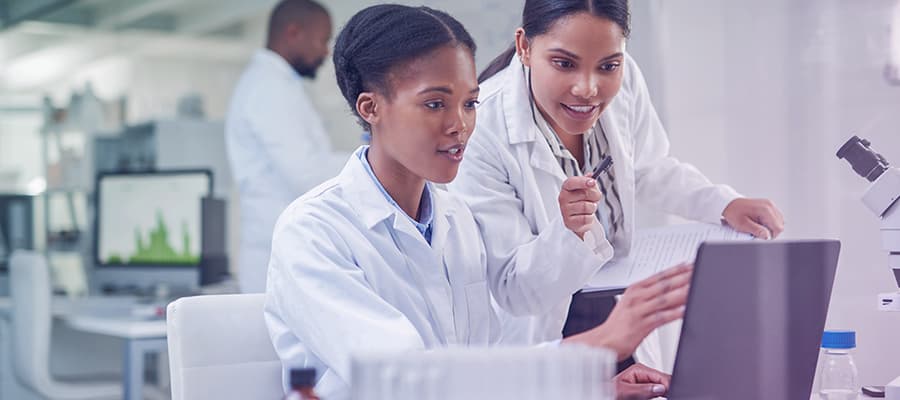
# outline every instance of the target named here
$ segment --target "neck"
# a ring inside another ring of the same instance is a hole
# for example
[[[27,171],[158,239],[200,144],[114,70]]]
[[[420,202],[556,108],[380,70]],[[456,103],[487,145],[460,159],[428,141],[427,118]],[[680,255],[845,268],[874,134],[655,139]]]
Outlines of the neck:
[[[276,42],[271,42],[267,44],[266,48],[271,51],[279,55],[283,59],[290,64],[290,60],[289,53],[283,46],[281,46]]]
[[[581,169],[584,165],[584,149],[583,134],[570,134],[563,131],[554,123],[547,116],[538,105],[538,110],[544,119],[552,129],[565,147],[575,158]]]
[[[395,202],[399,205],[402,210],[413,219],[418,220],[420,204],[425,185],[425,179],[414,174],[397,161],[381,151],[381,147],[375,143],[377,134],[373,134],[373,145],[368,149],[367,158],[377,179]]]

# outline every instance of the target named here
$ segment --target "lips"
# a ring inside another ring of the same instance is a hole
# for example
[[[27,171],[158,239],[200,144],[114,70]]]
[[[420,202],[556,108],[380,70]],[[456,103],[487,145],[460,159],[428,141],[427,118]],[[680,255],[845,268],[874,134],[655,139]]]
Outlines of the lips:
[[[600,108],[600,105],[568,104],[560,103],[562,108],[569,117],[576,120],[588,120],[592,119]]]
[[[463,157],[463,153],[465,149],[465,144],[460,143],[460,144],[453,145],[439,150],[437,152],[453,161],[461,161]]]

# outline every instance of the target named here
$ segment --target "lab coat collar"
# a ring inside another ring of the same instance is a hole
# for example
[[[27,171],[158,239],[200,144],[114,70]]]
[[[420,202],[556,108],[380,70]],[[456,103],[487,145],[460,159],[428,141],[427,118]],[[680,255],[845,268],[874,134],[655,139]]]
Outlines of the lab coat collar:
[[[566,178],[564,172],[556,159],[534,120],[531,111],[531,99],[524,68],[517,57],[513,57],[508,67],[501,72],[503,81],[502,91],[503,107],[505,121],[508,128],[508,140],[511,145],[529,143],[531,148],[529,161],[532,166],[544,171],[553,177],[560,186]]]
[[[254,62],[265,66],[281,74],[288,75],[295,79],[303,79],[281,55],[267,48],[263,48],[256,51],[253,57]]]
[[[410,223],[406,219],[404,215],[399,215],[402,211],[393,206],[380,192],[376,184],[371,178],[359,158],[361,152],[365,151],[366,146],[360,146],[349,159],[339,176],[339,180],[350,204],[367,228],[371,229],[381,222],[393,216],[392,224],[395,229],[406,233],[411,236],[424,238],[418,230]],[[433,212],[432,229],[432,247],[436,249],[442,248],[449,229],[448,222],[448,217],[454,213],[453,208],[446,207],[442,198],[445,193],[432,185],[430,192]]]
[[[394,214],[395,208],[381,195],[376,183],[372,181],[359,158],[360,153],[365,151],[365,146],[361,146],[354,152],[339,175],[342,188],[345,192],[350,205],[369,229]]]
[[[531,114],[531,99],[524,67],[517,57],[513,57],[508,67],[504,70],[503,99],[503,109],[509,133],[508,138],[510,144],[536,141],[540,136]]]

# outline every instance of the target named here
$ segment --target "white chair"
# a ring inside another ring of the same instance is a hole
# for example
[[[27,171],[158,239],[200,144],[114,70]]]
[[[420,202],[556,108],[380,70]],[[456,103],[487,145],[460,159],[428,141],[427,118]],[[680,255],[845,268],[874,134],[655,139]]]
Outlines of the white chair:
[[[172,395],[172,400],[186,400],[203,398],[223,400],[266,399],[278,399],[284,396],[282,385],[282,365],[271,342],[263,317],[264,294],[240,294],[236,295],[213,295],[181,298],[169,304],[167,311],[167,329]]]
[[[122,386],[115,382],[63,382],[55,380],[50,374],[49,357],[52,320],[51,305],[52,293],[48,266],[44,257],[37,253],[25,251],[15,251],[10,260],[10,288],[12,304],[11,312],[12,330],[13,368],[16,376],[22,384],[43,397],[55,400],[106,399],[117,399],[122,397]]]

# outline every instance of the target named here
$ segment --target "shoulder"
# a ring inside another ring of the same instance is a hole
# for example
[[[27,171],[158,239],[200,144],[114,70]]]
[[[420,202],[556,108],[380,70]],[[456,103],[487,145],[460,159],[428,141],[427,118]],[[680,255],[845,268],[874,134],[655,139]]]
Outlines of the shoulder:
[[[273,233],[273,239],[290,231],[313,232],[325,232],[334,231],[334,227],[343,224],[352,223],[352,216],[354,212],[349,202],[345,199],[342,184],[339,176],[330,179],[322,183],[295,200],[282,212],[277,221]]]

